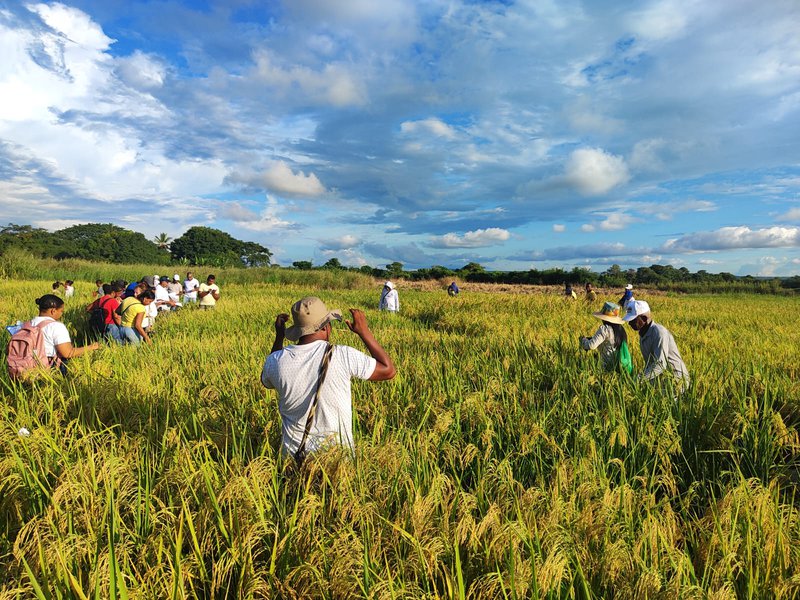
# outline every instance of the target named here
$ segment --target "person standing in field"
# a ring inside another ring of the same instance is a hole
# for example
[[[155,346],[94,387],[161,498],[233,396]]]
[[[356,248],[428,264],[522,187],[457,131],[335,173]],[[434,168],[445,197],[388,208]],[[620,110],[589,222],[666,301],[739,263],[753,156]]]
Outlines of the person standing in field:
[[[625,286],[625,291],[623,295],[618,302],[623,312],[627,310],[628,304],[636,300],[633,295],[633,287],[630,283]]]
[[[447,289],[447,292],[449,296],[454,297],[458,295],[460,291],[455,281],[452,281],[449,285]]]
[[[591,283],[587,282],[585,285],[585,289],[586,301],[591,304],[596,301],[597,295]]]
[[[399,295],[394,285],[391,281],[386,281],[382,290],[379,302],[379,310],[391,312],[399,312],[400,306]]]
[[[187,272],[186,279],[183,283],[184,291],[184,303],[197,303],[197,291],[200,285],[200,283],[194,276],[192,272]]]
[[[262,369],[261,382],[267,389],[276,389],[282,424],[282,451],[284,455],[292,455],[301,463],[307,452],[313,452],[329,444],[343,445],[353,450],[351,378],[373,381],[391,380],[397,373],[393,362],[369,329],[364,312],[351,308],[352,321],[346,321],[347,327],[361,339],[369,352],[369,356],[349,346],[331,344],[332,320],[342,320],[341,311],[328,309],[321,299],[316,297],[304,297],[291,307],[292,327],[285,328],[290,315],[280,313],[275,319],[275,341]],[[283,348],[285,338],[298,343]]]
[[[155,295],[152,290],[148,289],[139,294],[139,296],[130,296],[123,301],[118,310],[119,310],[121,320],[120,325],[120,336],[123,343],[138,345],[143,339],[147,344],[152,342],[143,324],[147,308],[155,301]]]
[[[565,283],[564,296],[566,300],[577,300],[577,295],[575,292],[571,283]]]
[[[615,371],[618,367],[630,374],[632,370],[632,363],[627,342],[627,336],[624,326],[624,322],[620,316],[620,306],[614,303],[606,302],[600,311],[592,314],[603,322],[591,338],[580,336],[579,341],[580,347],[585,351],[599,349],[602,365],[606,371]]]
[[[91,352],[100,348],[100,344],[96,342],[82,347],[77,347],[72,344],[68,329],[61,321],[64,311],[64,300],[49,293],[35,300],[39,310],[39,315],[30,321],[31,325],[41,329],[48,366],[61,370],[62,374],[66,374],[66,363],[69,359],[76,358],[87,352]]]
[[[167,287],[169,294],[170,299],[176,303],[176,306],[181,306],[180,301],[180,297],[183,292],[183,286],[181,283],[179,274],[174,274],[172,280]]]
[[[200,285],[198,289],[199,306],[204,309],[213,309],[220,296],[219,291],[219,287],[215,284],[215,275],[208,275],[206,283]]]
[[[688,369],[683,361],[673,336],[664,326],[653,321],[649,305],[646,301],[634,301],[629,304],[623,320],[639,333],[640,347],[645,363],[645,369],[639,377],[643,380],[654,383],[662,373],[668,372],[673,376],[677,391],[681,393],[689,388],[690,380]]]

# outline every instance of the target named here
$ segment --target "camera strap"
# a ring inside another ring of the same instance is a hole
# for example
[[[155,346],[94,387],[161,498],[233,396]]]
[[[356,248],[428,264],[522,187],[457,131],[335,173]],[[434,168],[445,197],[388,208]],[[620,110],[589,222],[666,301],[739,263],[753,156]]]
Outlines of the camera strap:
[[[334,346],[333,344],[328,343],[327,347],[321,362],[316,389],[307,418],[303,435],[301,442],[294,456],[298,466],[302,465],[305,459],[306,455],[305,449],[308,435],[312,426],[322,386],[326,377]]]

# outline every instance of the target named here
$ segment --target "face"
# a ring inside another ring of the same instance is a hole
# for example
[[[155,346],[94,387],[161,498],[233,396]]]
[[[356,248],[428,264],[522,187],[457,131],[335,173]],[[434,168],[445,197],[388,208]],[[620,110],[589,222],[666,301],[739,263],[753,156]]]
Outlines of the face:
[[[187,272],[187,279],[191,279],[193,278],[193,274],[191,272]]]
[[[146,298],[142,300],[142,304],[145,306],[147,306],[153,302],[153,299],[151,298]]]
[[[207,280],[207,284],[210,285],[216,284],[215,283],[215,278],[208,278]]]
[[[646,322],[646,317],[639,315],[634,319],[628,322],[631,328],[635,331],[639,331]]]

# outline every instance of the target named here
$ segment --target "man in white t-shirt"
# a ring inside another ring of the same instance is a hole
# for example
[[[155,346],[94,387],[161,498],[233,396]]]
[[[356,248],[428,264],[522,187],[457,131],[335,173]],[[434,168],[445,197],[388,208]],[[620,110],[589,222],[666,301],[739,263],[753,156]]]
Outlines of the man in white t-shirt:
[[[183,284],[184,288],[184,303],[193,303],[197,302],[197,291],[201,283],[194,277],[192,272],[187,272],[186,279]]]
[[[169,278],[165,276],[161,276],[158,284],[155,288],[155,303],[159,311],[165,311],[174,310],[177,304],[176,301],[170,298],[168,287],[169,283]]]
[[[337,310],[330,311],[318,297],[306,297],[295,303],[291,309],[293,325],[287,329],[288,314],[278,314],[275,323],[276,338],[270,354],[265,361],[261,376],[262,384],[269,389],[276,389],[282,424],[282,453],[296,456],[304,442],[303,454],[312,452],[328,444],[341,444],[353,448],[352,419],[351,379],[355,377],[363,380],[380,381],[392,379],[397,371],[389,356],[376,340],[368,326],[363,311],[350,309],[353,321],[345,321],[349,329],[360,337],[371,357],[349,346],[334,346],[305,443],[303,439],[319,379],[322,362],[330,341],[332,320],[342,320],[341,312]],[[283,348],[283,339],[297,340],[296,344]]]

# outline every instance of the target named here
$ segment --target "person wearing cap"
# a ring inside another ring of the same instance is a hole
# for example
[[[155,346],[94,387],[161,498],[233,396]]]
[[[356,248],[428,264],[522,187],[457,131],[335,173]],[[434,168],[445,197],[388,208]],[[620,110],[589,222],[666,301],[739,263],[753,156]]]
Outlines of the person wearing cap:
[[[261,382],[267,389],[276,389],[282,424],[282,453],[296,457],[299,451],[312,452],[328,444],[338,444],[353,448],[351,378],[373,381],[391,380],[397,373],[393,362],[369,329],[364,312],[351,308],[352,321],[345,321],[349,330],[359,336],[369,352],[369,356],[354,348],[342,345],[331,346],[332,320],[342,320],[342,311],[328,309],[319,297],[305,297],[294,304],[291,309],[292,327],[285,327],[290,315],[278,314],[275,321],[275,341],[262,369]],[[312,413],[318,383],[325,365],[324,382],[319,391],[318,400]],[[284,348],[284,338],[298,343]]]
[[[206,283],[200,284],[198,289],[199,305],[202,309],[213,309],[215,306],[219,298],[219,287],[215,284],[215,275],[208,275]]]
[[[633,287],[630,283],[625,286],[625,291],[623,295],[618,302],[623,312],[627,310],[628,304],[636,300],[633,295]]]
[[[170,299],[176,302],[176,306],[181,306],[180,301],[180,297],[183,292],[183,286],[179,274],[174,274],[172,280],[167,287]]]
[[[399,312],[400,306],[399,295],[394,285],[391,281],[386,281],[382,290],[379,302],[379,310],[391,312]]]
[[[649,305],[646,301],[634,301],[629,304],[623,320],[639,333],[640,341],[640,347],[645,363],[645,369],[640,376],[644,381],[655,381],[664,371],[670,371],[674,378],[679,392],[685,391],[689,387],[690,379],[688,369],[683,361],[673,336],[664,326],[653,321]]]
[[[161,276],[158,285],[155,289],[155,303],[159,311],[164,311],[175,310],[177,303],[170,298],[168,287],[169,283],[169,277],[165,276]]]
[[[624,365],[620,358],[620,350],[623,344],[627,344],[627,334],[624,328],[624,323],[620,316],[620,306],[611,302],[606,302],[600,311],[591,314],[603,322],[591,338],[583,336],[579,338],[580,347],[586,351],[598,349],[604,369],[611,372],[616,369],[618,364],[623,366],[629,374],[632,367],[628,360]]]

